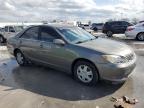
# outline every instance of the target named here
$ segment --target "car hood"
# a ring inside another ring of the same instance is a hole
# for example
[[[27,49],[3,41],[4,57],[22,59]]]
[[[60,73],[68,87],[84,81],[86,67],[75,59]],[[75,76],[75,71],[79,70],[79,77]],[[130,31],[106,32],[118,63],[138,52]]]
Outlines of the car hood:
[[[19,32],[14,32],[16,33],[12,33],[8,36],[6,36],[7,39],[11,38],[17,35]]]
[[[121,56],[132,53],[132,49],[127,45],[121,42],[116,41],[108,39],[101,38],[97,38],[97,39],[89,41],[82,43],[76,45],[93,50],[106,54],[121,55]]]

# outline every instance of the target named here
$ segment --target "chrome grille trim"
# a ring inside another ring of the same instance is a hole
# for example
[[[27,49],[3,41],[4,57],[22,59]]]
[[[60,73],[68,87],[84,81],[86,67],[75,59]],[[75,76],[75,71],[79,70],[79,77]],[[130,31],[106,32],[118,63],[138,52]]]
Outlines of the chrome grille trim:
[[[127,55],[126,54],[125,58],[127,62],[132,61],[134,59],[135,55],[134,53],[131,53]]]

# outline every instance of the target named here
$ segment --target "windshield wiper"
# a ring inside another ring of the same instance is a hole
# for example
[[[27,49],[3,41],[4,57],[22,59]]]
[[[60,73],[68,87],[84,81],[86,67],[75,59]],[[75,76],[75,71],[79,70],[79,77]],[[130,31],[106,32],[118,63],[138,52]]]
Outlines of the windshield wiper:
[[[76,42],[76,44],[83,43],[88,41],[90,40],[83,40],[85,41],[80,41]]]
[[[94,40],[98,38],[98,36],[94,36],[96,37],[89,40]]]
[[[76,44],[77,44],[85,42],[86,41],[80,41],[76,42]]]
[[[98,38],[98,35],[97,37],[89,39],[90,40],[79,41],[75,43],[77,44],[89,41],[94,40]]]

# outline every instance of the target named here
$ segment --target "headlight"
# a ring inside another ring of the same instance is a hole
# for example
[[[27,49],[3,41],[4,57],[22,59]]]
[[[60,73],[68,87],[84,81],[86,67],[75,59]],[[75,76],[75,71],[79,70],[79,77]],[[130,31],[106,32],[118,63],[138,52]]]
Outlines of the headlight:
[[[117,64],[126,63],[127,61],[124,57],[115,55],[102,55],[103,59],[107,61],[108,62],[115,64]]]

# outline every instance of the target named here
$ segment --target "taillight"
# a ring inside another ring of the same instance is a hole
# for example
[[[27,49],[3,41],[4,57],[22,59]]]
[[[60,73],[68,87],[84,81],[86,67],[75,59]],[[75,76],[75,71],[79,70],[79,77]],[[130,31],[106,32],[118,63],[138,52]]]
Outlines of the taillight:
[[[133,28],[130,27],[129,29],[128,27],[126,31],[131,31],[135,29]]]

